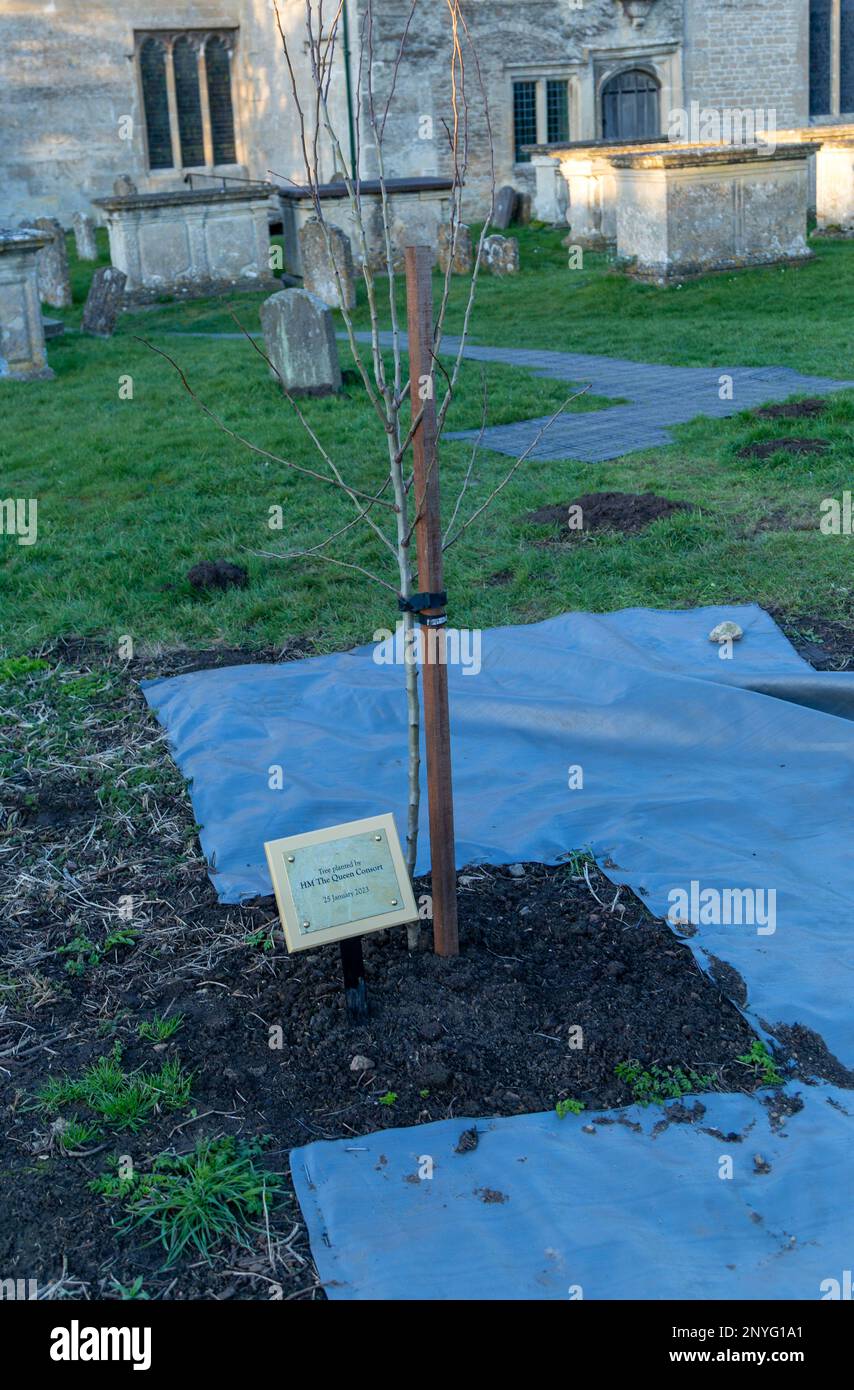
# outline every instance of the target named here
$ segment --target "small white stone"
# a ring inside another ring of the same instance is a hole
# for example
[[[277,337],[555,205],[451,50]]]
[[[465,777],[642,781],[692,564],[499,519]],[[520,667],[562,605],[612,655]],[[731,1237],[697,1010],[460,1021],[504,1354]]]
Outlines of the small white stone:
[[[356,1072],[364,1072],[373,1071],[375,1067],[374,1061],[362,1055],[357,1054],[352,1059],[350,1065],[350,1070]]]
[[[743,631],[739,625],[732,621],[728,620],[720,623],[713,628],[709,634],[709,640],[716,643],[721,644],[726,641],[731,640],[736,641],[741,639],[743,635]]]
[[[508,871],[511,876],[515,878],[520,878],[525,876],[525,870],[523,864],[516,863],[509,866]]]

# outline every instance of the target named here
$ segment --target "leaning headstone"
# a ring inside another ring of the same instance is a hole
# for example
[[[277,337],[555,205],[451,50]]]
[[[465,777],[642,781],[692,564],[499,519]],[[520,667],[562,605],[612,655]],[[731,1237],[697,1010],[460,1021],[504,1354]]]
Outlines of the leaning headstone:
[[[82,331],[103,338],[111,337],[115,328],[116,319],[123,305],[126,276],[124,272],[112,266],[97,269],[93,276],[83,313],[82,324]]]
[[[31,224],[49,239],[37,256],[39,288],[42,301],[56,308],[71,307],[72,300],[67,250],[64,231],[57,219],[39,218]]]
[[[55,375],[47,364],[44,330],[39,298],[37,258],[47,239],[46,234],[32,227],[16,229],[0,227],[0,376],[16,380],[48,379]]]
[[[457,226],[452,270],[452,274],[470,274],[473,266],[473,253],[470,227],[462,223]],[[448,224],[443,223],[439,228],[437,242],[439,267],[442,273],[447,273],[451,252],[451,229]]]
[[[494,233],[485,239],[483,249],[483,259],[488,270],[494,275],[502,275],[519,272],[519,250],[518,241],[514,238],[507,238]]]
[[[497,193],[492,221],[492,225],[501,230],[507,229],[515,218],[518,202],[518,193],[512,186],[505,185]]]
[[[341,389],[342,382],[331,311],[321,298],[307,290],[292,288],[274,294],[261,304],[260,315],[268,357],[272,365],[272,374],[289,394],[319,396],[331,394]]]
[[[113,192],[116,197],[131,196],[139,192],[137,186],[129,174],[121,174],[115,180],[113,186]]]
[[[304,289],[318,296],[330,308],[355,309],[356,295],[351,244],[347,235],[337,227],[327,224],[325,228],[318,218],[309,218],[298,232]]]
[[[98,259],[98,252],[95,234],[95,227],[94,220],[86,214],[76,212],[71,215],[75,239],[76,252],[78,259],[92,261]]]

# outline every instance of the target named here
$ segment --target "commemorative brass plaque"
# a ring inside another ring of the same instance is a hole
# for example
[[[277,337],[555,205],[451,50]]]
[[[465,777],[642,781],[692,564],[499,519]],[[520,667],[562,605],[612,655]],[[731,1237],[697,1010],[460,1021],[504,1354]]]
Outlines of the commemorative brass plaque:
[[[265,849],[289,952],[416,920],[418,914],[393,818],[391,813],[265,843]]]

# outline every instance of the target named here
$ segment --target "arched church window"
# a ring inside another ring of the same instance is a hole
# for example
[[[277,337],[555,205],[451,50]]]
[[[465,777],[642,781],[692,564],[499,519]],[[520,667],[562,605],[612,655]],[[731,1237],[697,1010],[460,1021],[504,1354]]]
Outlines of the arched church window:
[[[660,105],[659,101],[660,87],[658,81],[649,73],[641,69],[627,69],[613,76],[603,85],[601,99],[603,139],[615,141],[653,139],[661,134]]]
[[[231,74],[229,50],[223,40],[215,36],[207,42],[205,53],[207,88],[214,164],[232,163],[236,161],[233,112],[231,92]]]
[[[204,137],[199,81],[197,45],[185,37],[179,37],[173,45],[173,59],[176,101],[182,166],[188,168],[203,166],[205,162]]]
[[[147,136],[149,164],[152,169],[173,168],[173,160],[166,75],[166,47],[156,39],[148,38],[140,47],[139,60]]]
[[[840,19],[840,113],[854,113],[854,0],[842,0]]]
[[[202,31],[159,31],[137,32],[136,42],[148,151],[148,162],[150,170],[213,168],[234,164],[238,161],[232,88],[232,59],[238,30]]]

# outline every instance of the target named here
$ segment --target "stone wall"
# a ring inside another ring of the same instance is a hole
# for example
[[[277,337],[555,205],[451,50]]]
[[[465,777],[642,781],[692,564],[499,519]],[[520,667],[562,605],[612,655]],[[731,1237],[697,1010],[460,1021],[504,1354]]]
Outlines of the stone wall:
[[[594,139],[601,130],[599,91],[611,74],[637,63],[655,73],[661,83],[663,111],[682,98],[680,55],[684,0],[657,0],[642,28],[633,27],[619,0],[585,0],[581,9],[564,0],[463,0],[463,8],[477,61],[462,35],[469,105],[467,196],[466,216],[482,212],[488,196],[489,176],[488,132],[477,68],[488,97],[496,166],[496,188],[508,183],[533,194],[535,181],[532,164],[514,162],[513,80],[560,78],[568,80],[570,139]],[[451,165],[446,129],[454,123],[449,78],[452,49],[447,7],[439,2],[417,10],[418,20],[411,27],[407,56],[397,75],[397,91],[411,93],[409,103],[397,102],[389,118],[386,140],[391,173],[401,176],[450,175]],[[399,36],[409,11],[409,0],[385,0],[375,21],[374,68],[377,91],[382,98],[389,89],[398,55]],[[424,116],[432,127],[432,138],[422,138]],[[368,171],[376,171],[368,152]]]
[[[4,217],[10,221],[40,215],[54,215],[68,225],[73,211],[89,212],[91,199],[109,194],[118,173],[128,172],[142,192],[180,189],[184,170],[148,171],[145,154],[144,118],[134,47],[134,31],[217,28],[239,30],[233,66],[233,93],[238,162],[227,171],[253,178],[266,178],[268,169],[304,182],[290,82],[269,0],[125,0],[120,4],[99,0],[5,0],[0,25],[0,174]],[[301,0],[282,0],[285,22],[301,32],[294,49],[297,68],[304,69]],[[321,142],[323,177],[330,178],[335,167],[327,147]],[[119,122],[124,115],[133,118],[132,138],[120,139]],[[334,105],[344,103],[344,82],[336,82]]]
[[[685,0],[685,52],[684,67],[686,94],[706,107],[769,108],[776,110],[777,127],[807,123],[809,108],[808,77],[808,0]]]
[[[183,170],[147,170],[143,114],[134,46],[135,31],[238,29],[232,78],[238,159],[227,171],[256,179],[274,175],[304,183],[298,121],[270,0],[86,0],[5,0],[0,27],[0,181],[8,220],[52,214],[68,225],[73,211],[87,211],[91,199],[108,194],[118,173],[128,172],[143,193],[179,188]],[[634,25],[620,0],[461,0],[489,101],[495,147],[497,186],[507,183],[533,193],[532,165],[513,160],[512,81],[560,78],[569,81],[570,140],[601,137],[601,87],[610,75],[640,65],[660,81],[662,116],[695,100],[704,106],[773,107],[780,125],[804,124],[807,118],[807,0],[653,0],[643,24]],[[408,54],[397,76],[397,95],[387,124],[387,174],[400,177],[449,174],[450,163],[444,125],[453,121],[448,80],[451,51],[447,6],[440,0],[421,0],[409,29]],[[379,110],[390,85],[411,0],[374,0],[373,70]],[[467,51],[467,80],[470,99],[467,217],[483,211],[488,183],[488,139],[474,57]],[[303,0],[280,0],[300,84],[307,91]],[[331,105],[344,156],[350,158],[342,32],[336,53]],[[355,71],[366,0],[349,0],[351,71]],[[321,180],[328,181],[336,171],[330,142],[320,138]],[[366,139],[361,172],[376,175],[376,156]],[[120,139],[119,121],[132,117],[132,138]]]

